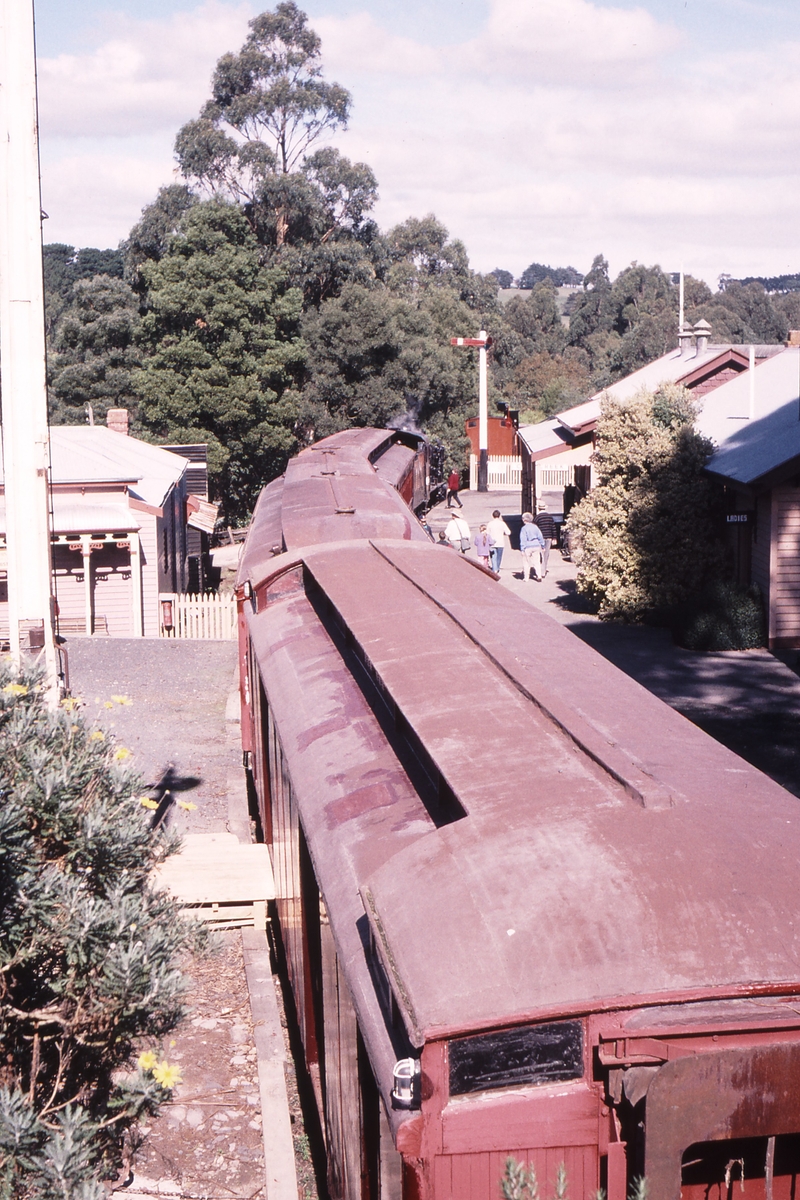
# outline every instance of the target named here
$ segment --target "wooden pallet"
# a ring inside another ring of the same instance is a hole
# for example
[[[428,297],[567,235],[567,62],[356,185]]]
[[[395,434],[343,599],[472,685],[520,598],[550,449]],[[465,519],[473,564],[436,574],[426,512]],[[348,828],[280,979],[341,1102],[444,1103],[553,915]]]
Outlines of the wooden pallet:
[[[268,848],[262,844],[242,844],[232,833],[188,835],[184,837],[182,850],[160,866],[156,873],[156,882],[165,888],[187,909],[193,910],[198,918],[218,929],[245,927],[266,928],[266,905],[275,896],[273,876]]]

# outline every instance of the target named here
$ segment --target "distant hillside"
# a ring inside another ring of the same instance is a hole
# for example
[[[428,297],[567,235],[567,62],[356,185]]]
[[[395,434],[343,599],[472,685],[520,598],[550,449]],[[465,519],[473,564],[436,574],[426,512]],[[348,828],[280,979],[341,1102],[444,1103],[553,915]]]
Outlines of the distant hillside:
[[[800,291],[800,274],[793,275],[783,275],[775,277],[748,277],[735,281],[744,284],[756,282],[762,285],[768,293],[784,293]]]

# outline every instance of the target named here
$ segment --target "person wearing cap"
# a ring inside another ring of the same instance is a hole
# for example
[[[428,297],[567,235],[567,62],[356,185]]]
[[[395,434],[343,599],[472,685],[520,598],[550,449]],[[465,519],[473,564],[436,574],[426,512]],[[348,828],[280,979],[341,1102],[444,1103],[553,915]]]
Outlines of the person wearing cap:
[[[445,531],[446,538],[454,548],[465,554],[469,550],[471,543],[471,534],[469,525],[464,517],[453,515],[447,525]]]
[[[544,537],[544,548],[542,554],[542,578],[546,577],[548,566],[550,551],[556,532],[556,527],[554,519],[547,509],[546,501],[539,501],[537,507],[537,514],[535,522]]]
[[[534,521],[532,513],[527,512],[522,515],[522,527],[520,533],[520,546],[523,562],[523,581],[527,581],[529,577],[529,571],[533,571],[533,578],[537,581],[541,581],[542,577],[541,571],[542,555],[544,548],[544,538],[541,531]]]

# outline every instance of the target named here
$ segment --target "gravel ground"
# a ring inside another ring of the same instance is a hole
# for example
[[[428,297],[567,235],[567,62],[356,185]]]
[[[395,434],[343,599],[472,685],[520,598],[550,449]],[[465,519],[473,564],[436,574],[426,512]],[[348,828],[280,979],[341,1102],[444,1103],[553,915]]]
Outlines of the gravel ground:
[[[233,689],[237,655],[236,642],[144,639],[78,638],[69,640],[70,683],[72,694],[83,698],[87,722],[96,722],[134,753],[133,765],[150,789],[169,790],[175,801],[190,802],[197,807],[189,812],[173,804],[168,813],[169,823],[181,833],[205,833],[226,831],[228,816],[227,774],[241,764],[240,748],[226,737],[225,709],[228,693]],[[113,697],[121,696],[131,703],[118,703]]]
[[[159,1117],[142,1130],[145,1140],[135,1159],[133,1182],[119,1194],[135,1197],[167,1196],[208,1200],[258,1199],[265,1196],[265,1171],[256,1055],[248,991],[246,986],[240,933],[232,931],[220,934],[218,951],[205,959],[189,962],[184,969],[192,982],[188,998],[190,1016],[165,1049],[167,1060],[180,1066],[183,1078]]]

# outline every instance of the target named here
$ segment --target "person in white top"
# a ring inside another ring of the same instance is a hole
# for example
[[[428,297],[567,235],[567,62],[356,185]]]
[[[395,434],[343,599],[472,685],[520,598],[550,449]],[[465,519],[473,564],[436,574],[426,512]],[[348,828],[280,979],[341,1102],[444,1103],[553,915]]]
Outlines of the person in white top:
[[[487,525],[487,532],[494,541],[494,545],[491,549],[491,569],[497,573],[499,573],[504,550],[510,543],[510,529],[502,518],[499,510],[495,509],[492,514],[492,518]]]
[[[470,527],[465,518],[461,516],[453,516],[448,523],[445,530],[446,537],[453,547],[465,554],[470,547],[471,543]]]

